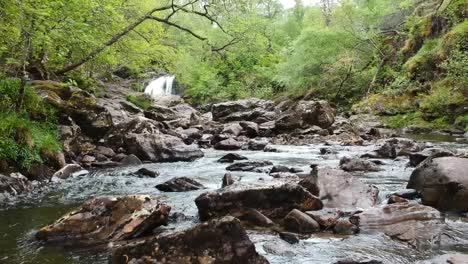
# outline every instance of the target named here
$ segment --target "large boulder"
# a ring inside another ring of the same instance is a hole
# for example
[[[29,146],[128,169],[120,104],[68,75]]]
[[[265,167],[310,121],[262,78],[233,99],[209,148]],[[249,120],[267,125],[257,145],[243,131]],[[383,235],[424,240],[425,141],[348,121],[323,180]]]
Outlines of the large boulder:
[[[328,128],[334,123],[336,111],[330,106],[328,102],[324,101],[299,101],[295,106],[287,111],[281,116],[276,120],[274,130],[278,133],[288,132],[300,128],[305,128],[315,126],[322,128]]]
[[[468,263],[468,255],[466,254],[457,253],[454,253],[450,254],[445,254],[434,258],[429,260],[421,261],[417,262],[417,264],[464,264]]]
[[[36,238],[43,241],[54,242],[61,242],[71,244],[96,244],[137,238],[151,231],[156,227],[167,224],[170,207],[158,201],[147,196],[126,196],[122,197],[100,197],[92,199],[86,202],[79,208],[63,216],[54,223],[39,230],[36,234]]]
[[[411,175],[407,188],[411,189],[415,189],[420,192],[423,204],[435,207],[442,211],[468,212],[468,203],[466,202],[468,198],[468,159],[455,157],[441,157],[427,160],[422,163],[415,169]]]
[[[192,161],[201,157],[204,155],[196,144],[186,145],[182,139],[173,135],[164,134],[159,130],[164,128],[160,123],[143,117],[138,117],[128,122],[118,125],[106,135],[106,142],[115,148],[122,148],[126,150],[127,154],[134,154],[140,159],[146,161],[163,162]]]
[[[261,123],[273,120],[274,116],[274,105],[272,101],[269,101],[252,98],[253,99],[246,99],[242,100],[225,102],[211,105],[211,111],[213,115],[213,120],[222,122],[243,121],[256,121],[256,123]]]
[[[246,232],[241,225],[240,221],[232,217],[224,217],[224,218],[211,221],[187,230],[164,236],[157,236],[134,242],[115,248],[112,253],[111,263],[118,264],[158,263],[232,263],[268,264],[267,260],[256,252],[255,246],[250,240]]]
[[[414,246],[418,246],[438,238],[444,230],[445,226],[444,220],[440,212],[430,207],[421,205],[416,203],[399,203],[368,209],[363,212],[356,214],[351,217],[352,221],[358,223],[361,232],[369,233],[373,231],[382,232],[392,238],[412,244]]]
[[[417,142],[413,140],[404,138],[393,138],[380,142],[374,152],[366,156],[370,157],[385,158],[389,158],[393,159],[399,156],[406,156],[413,152],[417,152],[422,151],[425,147],[425,145]]]
[[[368,185],[364,183],[358,178],[353,176],[347,172],[340,170],[328,168],[320,168],[318,171],[318,184],[320,191],[320,196],[323,201],[325,206],[329,208],[346,208],[350,209],[359,208],[368,208],[372,207],[377,203],[378,197],[378,191],[377,187]]]
[[[443,157],[452,156],[456,155],[453,152],[439,148],[428,148],[418,152],[409,154],[409,165],[415,167],[425,160],[430,157],[432,158]]]
[[[9,176],[7,176],[0,174],[0,204],[6,196],[15,196],[21,194],[26,193],[32,190],[32,186],[31,184],[26,177],[20,174],[13,174]]]
[[[263,188],[239,190],[221,190],[205,193],[196,198],[195,202],[198,208],[200,220],[204,221],[216,217],[228,215],[235,215],[250,208],[256,209],[262,214],[271,219],[282,219],[293,209],[297,209],[303,211],[314,210],[318,210],[322,208],[322,202],[303,188],[297,185],[286,184],[281,186]]]
[[[83,170],[83,169],[80,165],[76,164],[68,164],[58,171],[54,173],[52,177],[56,179],[65,179],[69,178],[73,174],[79,171]]]
[[[241,149],[244,144],[245,143],[235,140],[237,139],[231,138],[227,138],[229,139],[225,139],[218,142],[214,145],[214,149],[219,150],[237,150]]]

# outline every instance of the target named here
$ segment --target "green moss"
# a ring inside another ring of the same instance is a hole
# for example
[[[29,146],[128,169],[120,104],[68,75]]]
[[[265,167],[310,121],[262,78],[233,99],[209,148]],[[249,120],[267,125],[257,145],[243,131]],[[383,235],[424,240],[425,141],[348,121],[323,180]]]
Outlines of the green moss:
[[[406,73],[409,78],[416,79],[432,80],[435,76],[434,72],[435,73],[440,62],[440,53],[439,55],[441,39],[431,39],[426,41],[419,51],[404,64],[403,69]]]
[[[452,89],[450,85],[452,83],[449,81],[443,80],[434,84],[432,89],[430,93],[422,98],[421,110],[425,115],[427,119],[437,118],[446,116],[447,117],[455,115],[455,110],[463,105],[468,103],[468,99],[459,92]]]
[[[449,57],[452,51],[461,50],[468,50],[468,20],[458,24],[451,29],[443,38],[441,45],[442,54],[447,57]]]
[[[382,117],[382,121],[390,127],[393,128],[403,128],[412,126],[414,127],[434,129],[445,129],[451,127],[450,122],[444,117],[436,119],[430,122],[424,120],[422,112],[416,111],[418,112],[412,112],[389,117]]]
[[[352,107],[353,110],[358,112],[378,114],[394,114],[407,112],[415,110],[415,98],[407,94],[387,94],[381,93],[379,94],[373,94],[368,97]]]
[[[462,116],[460,116],[456,118],[455,123],[456,126],[462,129],[464,129],[465,132],[468,132],[468,114]]]
[[[44,157],[40,154],[45,153],[57,153],[61,151],[57,127],[54,124],[56,120],[56,110],[52,107],[44,102],[41,97],[37,95],[35,89],[28,85],[25,88],[23,107],[18,114],[15,110],[15,105],[19,96],[20,80],[13,78],[4,78],[0,80],[0,160],[4,160],[20,169],[28,170],[31,165],[44,162]],[[42,88],[57,90],[63,88],[59,83],[49,82],[41,82]]]
[[[11,164],[15,164],[18,168],[27,170],[34,164],[42,163],[45,161],[41,155],[41,153],[57,153],[61,151],[61,144],[59,141],[58,132],[57,128],[53,124],[33,121],[26,117],[11,112],[9,113],[0,113],[0,159],[5,160]]]
[[[144,110],[148,109],[152,104],[152,100],[150,97],[143,95],[127,95],[126,98],[126,100],[134,104]]]

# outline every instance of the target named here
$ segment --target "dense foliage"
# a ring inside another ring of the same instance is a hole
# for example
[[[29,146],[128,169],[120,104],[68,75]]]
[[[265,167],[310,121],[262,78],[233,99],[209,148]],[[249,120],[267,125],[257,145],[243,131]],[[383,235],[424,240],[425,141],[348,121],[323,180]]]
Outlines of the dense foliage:
[[[297,0],[294,8],[284,10],[278,0],[178,0],[174,1],[132,0],[5,0],[0,2],[0,70],[6,77],[1,77],[0,94],[0,159],[12,160],[26,167],[41,160],[38,153],[59,150],[52,110],[46,106],[27,83],[28,77],[35,79],[56,79],[85,88],[99,96],[99,91],[95,84],[97,79],[105,80],[118,70],[136,78],[149,71],[166,72],[176,75],[178,87],[182,89],[186,98],[194,103],[203,103],[248,97],[277,98],[284,96],[328,99],[340,109],[388,115],[387,122],[394,127],[413,125],[435,128],[445,128],[451,124],[468,130],[468,28],[467,15],[468,5],[466,0],[320,0],[314,5],[307,6]],[[146,109],[150,103],[143,97],[129,95],[126,99]],[[136,90],[141,90],[141,85],[135,85]]]
[[[18,96],[18,88],[21,80],[9,78],[3,78],[0,82],[0,160],[5,160],[23,170],[28,170],[34,164],[43,163],[47,157],[50,157],[61,151],[61,145],[58,139],[57,127],[55,125],[55,113],[54,109],[44,103],[41,98],[37,95],[29,85],[26,88],[23,110],[17,112],[11,107]]]

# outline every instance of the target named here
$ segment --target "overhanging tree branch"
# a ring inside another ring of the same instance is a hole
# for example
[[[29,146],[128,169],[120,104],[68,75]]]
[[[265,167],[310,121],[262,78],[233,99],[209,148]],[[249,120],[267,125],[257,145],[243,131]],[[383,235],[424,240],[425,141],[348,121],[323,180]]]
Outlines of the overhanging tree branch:
[[[57,75],[61,75],[77,68],[93,58],[105,49],[118,41],[124,36],[126,35],[149,18],[151,17],[153,13],[160,11],[168,10],[172,8],[172,6],[165,6],[163,7],[155,8],[150,11],[133,23],[129,25],[121,31],[113,36],[113,37],[103,44],[97,47],[84,57],[76,62],[70,64],[59,70],[54,73]]]

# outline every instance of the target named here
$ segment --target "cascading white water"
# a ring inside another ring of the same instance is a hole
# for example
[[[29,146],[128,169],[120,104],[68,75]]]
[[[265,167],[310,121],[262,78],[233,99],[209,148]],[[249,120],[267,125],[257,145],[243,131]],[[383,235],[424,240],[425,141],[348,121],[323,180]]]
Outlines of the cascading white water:
[[[175,76],[170,75],[166,75],[158,78],[150,82],[146,88],[145,89],[144,93],[154,97],[166,96],[174,94],[173,93],[173,84],[174,82]]]

